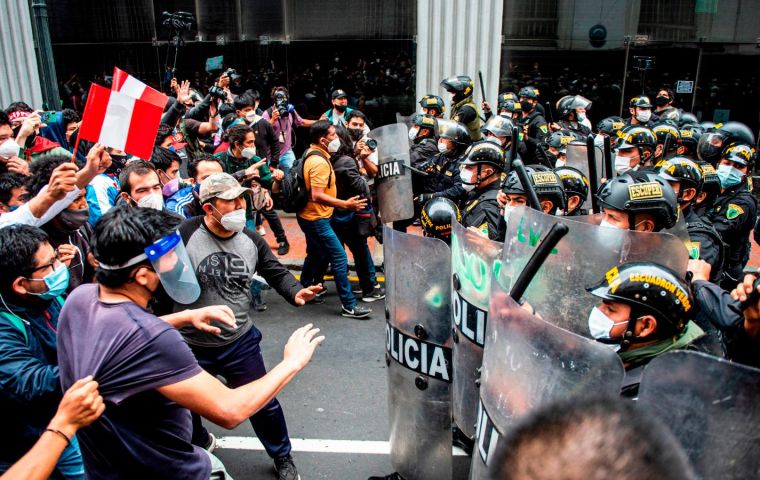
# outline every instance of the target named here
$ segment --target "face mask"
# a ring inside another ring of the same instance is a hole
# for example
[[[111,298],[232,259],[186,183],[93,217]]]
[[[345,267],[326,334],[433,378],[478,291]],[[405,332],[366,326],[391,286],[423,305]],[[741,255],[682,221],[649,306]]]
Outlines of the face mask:
[[[555,168],[558,168],[563,167],[566,165],[566,161],[565,160],[557,159],[555,164]]]
[[[148,208],[152,208],[156,210],[162,210],[164,206],[163,197],[161,194],[150,194],[146,196],[141,198],[137,203],[137,207]]]
[[[717,174],[722,188],[727,189],[740,184],[744,176],[742,172],[735,168],[731,166],[727,165],[719,165],[717,170]]]
[[[252,110],[245,114],[245,118],[246,120],[249,124],[254,123],[257,119],[257,115],[255,111],[256,110]]]
[[[126,164],[127,156],[125,155],[117,155],[111,154],[110,157],[112,162],[106,171],[109,173],[112,173],[116,175],[120,175],[119,174]]]
[[[415,127],[409,129],[409,139],[410,141],[414,141],[416,138],[419,132],[419,129]]]
[[[625,157],[616,153],[614,163],[616,172],[620,175],[620,174],[624,173],[629,170],[631,170],[630,161],[630,157]]]
[[[566,214],[564,209],[557,209],[555,216],[565,216]]]
[[[668,97],[664,96],[657,96],[655,99],[655,104],[658,106],[664,106],[668,104],[670,100]]]
[[[234,232],[242,232],[245,227],[246,221],[246,216],[245,209],[237,209],[222,216],[219,222],[226,230]]]
[[[82,227],[88,220],[89,216],[89,211],[87,207],[82,209],[72,210],[67,209],[60,212],[57,218],[65,231],[73,232]]]
[[[334,105],[335,109],[340,113],[344,113],[347,109],[347,105]]]
[[[19,145],[12,139],[8,139],[0,145],[0,156],[8,158],[13,157],[17,157],[20,151]]]
[[[176,193],[179,189],[179,184],[180,180],[178,176],[177,178],[171,180],[165,184],[162,188],[162,192],[165,197],[170,197]]]
[[[512,212],[516,207],[511,205],[505,205],[504,210],[504,217],[505,221],[509,222],[509,218]]]
[[[618,325],[626,324],[628,321],[618,322],[614,322],[604,313],[596,307],[594,307],[589,316],[588,321],[589,331],[592,337],[598,340],[610,338],[610,333],[611,329]]]
[[[340,138],[333,139],[335,140],[330,141],[327,147],[328,152],[331,153],[336,153],[339,149],[341,145]]]
[[[521,109],[526,112],[529,113],[533,110],[533,104],[526,100],[520,101]]]
[[[445,154],[450,152],[450,150],[447,144],[443,142],[438,142],[438,150],[441,154]]]
[[[639,122],[643,123],[647,123],[650,120],[652,113],[650,110],[640,111],[636,116],[636,118]]]
[[[460,168],[460,177],[464,185],[462,186],[466,187],[467,185],[474,186],[475,182],[473,180],[475,176],[475,172],[462,168],[461,170]]]
[[[364,131],[363,129],[357,128],[349,128],[348,130],[350,138],[354,141],[358,141],[363,137]]]
[[[254,146],[252,147],[248,147],[244,148],[241,152],[242,157],[249,160],[256,156],[256,147]]]
[[[576,117],[578,122],[582,122],[586,120],[586,116],[585,113],[577,112],[576,113]]]
[[[38,297],[43,300],[51,300],[63,294],[69,286],[69,270],[63,263],[59,267],[43,277],[43,279],[28,279],[34,281],[44,281],[48,289],[46,292],[38,294],[37,293],[27,292]]]
[[[605,217],[600,223],[599,226],[602,227],[617,229],[619,228],[615,225],[607,221]]]

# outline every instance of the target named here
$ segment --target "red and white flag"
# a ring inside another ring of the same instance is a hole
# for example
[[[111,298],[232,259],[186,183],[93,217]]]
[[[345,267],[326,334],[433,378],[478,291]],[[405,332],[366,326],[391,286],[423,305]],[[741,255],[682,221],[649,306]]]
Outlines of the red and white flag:
[[[151,157],[166,98],[159,105],[155,102],[136,99],[129,95],[100,86],[91,84],[79,134],[80,138],[102,144],[128,153],[147,160]]]
[[[133,98],[148,102],[160,107],[163,109],[168,99],[166,95],[146,85],[146,84],[117,67],[114,67],[112,86],[112,90],[129,96]]]

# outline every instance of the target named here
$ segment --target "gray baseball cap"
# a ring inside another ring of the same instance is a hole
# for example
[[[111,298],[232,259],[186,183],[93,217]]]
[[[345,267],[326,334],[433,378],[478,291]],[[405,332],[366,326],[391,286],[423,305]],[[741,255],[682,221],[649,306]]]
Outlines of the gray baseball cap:
[[[225,200],[232,200],[246,193],[250,194],[254,192],[249,188],[242,187],[238,181],[231,175],[226,173],[215,173],[206,178],[201,184],[199,194],[201,203],[205,203],[214,198],[219,198]]]

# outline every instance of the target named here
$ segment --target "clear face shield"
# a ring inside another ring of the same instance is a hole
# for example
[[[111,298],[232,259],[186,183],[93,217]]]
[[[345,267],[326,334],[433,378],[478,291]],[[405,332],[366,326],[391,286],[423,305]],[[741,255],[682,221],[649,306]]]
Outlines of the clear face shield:
[[[119,270],[139,263],[147,259],[151,264],[167,294],[176,302],[182,304],[189,304],[194,302],[199,298],[201,290],[184,244],[179,233],[175,232],[160,239],[144,249],[144,253],[134,257],[121,265],[113,266],[105,265],[101,263],[100,268],[107,270]]]

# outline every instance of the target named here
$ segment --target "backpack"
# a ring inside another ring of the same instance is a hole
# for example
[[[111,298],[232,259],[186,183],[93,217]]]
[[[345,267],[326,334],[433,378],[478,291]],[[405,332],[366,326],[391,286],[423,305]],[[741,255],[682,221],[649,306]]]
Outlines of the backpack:
[[[304,168],[306,158],[312,154],[320,156],[332,167],[329,159],[320,151],[313,149],[307,149],[301,157],[296,160],[291,168],[282,180],[280,187],[280,192],[281,198],[280,205],[283,211],[287,213],[296,213],[302,210],[306,205],[310,197],[310,193],[305,181]],[[328,189],[332,178],[332,174],[328,181]]]

